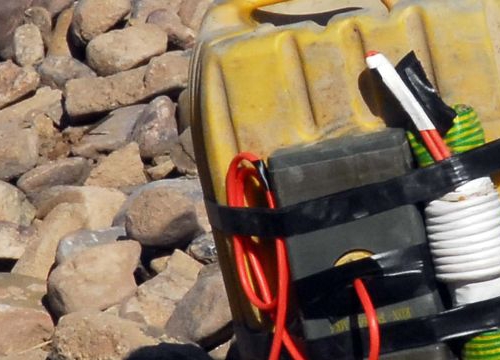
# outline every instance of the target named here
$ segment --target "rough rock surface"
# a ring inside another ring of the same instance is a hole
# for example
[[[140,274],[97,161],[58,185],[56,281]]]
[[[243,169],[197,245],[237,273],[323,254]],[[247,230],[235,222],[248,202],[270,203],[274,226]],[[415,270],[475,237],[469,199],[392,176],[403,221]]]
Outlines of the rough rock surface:
[[[56,24],[51,38],[50,45],[48,48],[47,55],[56,56],[73,56],[68,41],[68,33],[73,17],[74,7],[69,8],[64,10],[57,18]]]
[[[0,57],[7,59],[13,57],[13,51],[12,40],[16,28],[23,23],[24,17],[24,12],[30,5],[32,0],[2,0],[0,15]]]
[[[33,0],[32,6],[37,6],[45,8],[50,12],[52,16],[54,16],[58,14],[63,11],[63,10],[72,6],[74,2],[73,0]]]
[[[53,337],[53,346],[51,354],[51,359],[63,360],[94,360],[98,359],[117,360],[122,360],[126,359],[128,354],[137,349],[158,344],[158,340],[146,334],[146,331],[141,324],[112,315],[95,311],[83,311],[70,314],[65,316],[60,319]]]
[[[139,144],[140,152],[142,158],[150,159],[168,152],[173,143],[177,140],[178,135],[177,126],[175,115],[176,106],[171,99],[165,96],[161,96],[153,100],[144,110],[136,123],[131,135],[131,138]]]
[[[167,52],[167,53],[152,59],[148,65],[109,76],[92,79],[77,79],[69,80],[66,84],[66,109],[71,117],[75,117],[112,110],[120,107],[134,104],[158,94],[186,87],[189,63],[189,57],[182,52]]]
[[[176,13],[166,9],[161,9],[153,12],[147,17],[147,23],[155,24],[159,26],[163,31],[167,33],[169,42],[183,49],[187,49],[193,47],[196,34],[193,30],[183,24],[180,18]]]
[[[47,56],[43,61],[38,68],[42,83],[53,88],[57,88],[63,90],[67,81],[71,79],[92,77],[96,77],[95,72],[83,63],[69,56]]]
[[[201,235],[194,239],[190,244],[187,249],[187,253],[194,258],[204,264],[215,263],[217,260],[217,253],[214,238],[212,232]]]
[[[25,22],[28,24],[32,24],[39,28],[45,47],[48,47],[50,44],[52,33],[52,17],[50,12],[44,7],[33,6],[25,11]]]
[[[85,44],[94,38],[110,29],[117,23],[123,19],[131,10],[131,0],[81,0],[76,4],[72,25],[72,32],[81,43]]]
[[[19,259],[25,251],[26,243],[27,238],[22,236],[17,225],[13,223],[8,222],[0,221],[0,259]]]
[[[132,4],[132,10],[130,22],[133,26],[134,25],[145,23],[149,15],[155,11],[164,9],[168,10],[173,13],[177,13],[179,11],[182,0],[134,0]]]
[[[174,310],[176,305],[196,282],[197,277],[202,265],[181,251],[176,250],[169,260],[166,269],[164,270],[155,277],[139,286],[136,295],[123,304],[120,310],[120,316],[133,320],[141,322],[153,327],[163,328]]]
[[[30,93],[35,91],[40,81],[40,77],[34,70],[27,68],[22,68],[16,65],[11,60],[0,63],[0,109],[11,103],[22,98]]]
[[[2,123],[0,110],[0,164],[3,164],[0,168],[0,180],[10,180],[33,168],[37,164],[38,156],[38,147],[39,143],[37,131],[31,129],[22,129],[15,124],[6,123]]]
[[[111,227],[106,229],[90,231],[91,230],[79,230],[64,237],[59,242],[56,255],[56,261],[59,265],[72,256],[88,248],[105,244],[114,243],[120,237],[125,237],[126,233],[124,227]]]
[[[201,272],[197,281],[193,288],[189,291],[179,303],[169,320],[165,328],[167,335],[184,337],[199,344],[203,347],[211,347],[215,344],[229,340],[232,335],[231,322],[232,317],[229,309],[229,305],[220,268],[215,264],[205,266]],[[198,300],[203,298],[203,302]]]
[[[134,141],[124,147],[115,151],[101,160],[99,164],[93,169],[85,182],[85,185],[125,189],[130,188],[147,183],[147,179],[144,173],[144,166],[141,160],[139,152],[139,146]]]
[[[42,298],[45,294],[45,283],[37,279],[13,274],[4,273],[0,273],[0,322],[3,326],[4,331],[0,331],[0,356],[22,352],[48,340],[51,336],[54,328],[52,320],[50,316],[42,305]],[[5,327],[8,323],[8,332]]]
[[[39,166],[25,173],[16,183],[17,187],[27,194],[39,193],[44,190],[57,185],[82,185],[89,174],[91,166],[89,162],[86,159],[75,157],[50,162]]]
[[[143,64],[153,57],[166,52],[168,39],[166,34],[161,28],[154,24],[142,24],[144,25],[130,27],[120,30],[114,30],[96,37],[91,41],[86,48],[86,56],[89,64],[99,75],[110,75],[122,71],[130,69]]]
[[[133,294],[137,288],[133,274],[138,264],[140,255],[140,245],[134,241],[121,241],[114,243],[92,247],[76,254],[60,265],[50,274],[48,281],[48,300],[53,313],[58,316],[82,310],[91,309],[103,310],[122,301]]]
[[[14,34],[14,49],[15,59],[18,64],[22,66],[32,66],[42,62],[45,54],[43,38],[39,29],[36,25],[27,23],[17,28]]]
[[[36,210],[26,197],[25,194],[14,186],[6,182],[0,181],[0,221],[5,221],[14,223],[18,225],[22,225],[26,226],[30,225],[34,217]]]

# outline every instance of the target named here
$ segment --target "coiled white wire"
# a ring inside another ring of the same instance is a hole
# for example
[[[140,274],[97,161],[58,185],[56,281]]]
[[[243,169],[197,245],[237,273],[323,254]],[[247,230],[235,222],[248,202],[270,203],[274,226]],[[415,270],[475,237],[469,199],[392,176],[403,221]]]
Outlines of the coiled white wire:
[[[455,305],[460,305],[500,296],[500,199],[490,178],[484,177],[469,182],[461,186],[439,199],[429,203],[425,210],[426,216],[426,225],[437,278],[449,285]]]

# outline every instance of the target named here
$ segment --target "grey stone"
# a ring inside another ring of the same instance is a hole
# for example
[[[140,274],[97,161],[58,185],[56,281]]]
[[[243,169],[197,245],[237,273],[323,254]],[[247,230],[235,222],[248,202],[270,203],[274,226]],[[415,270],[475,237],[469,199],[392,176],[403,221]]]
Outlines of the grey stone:
[[[111,227],[107,229],[89,231],[91,230],[79,230],[64,237],[59,242],[56,254],[56,261],[59,265],[72,256],[88,248],[105,244],[115,243],[119,237],[125,237],[126,233],[124,227]]]
[[[107,111],[121,107],[138,103],[153,96],[184,88],[187,84],[187,79],[189,63],[189,54],[177,51],[172,51],[152,59],[149,64],[141,67],[105,77],[69,80],[66,84],[66,109],[70,116],[74,117]]]
[[[184,89],[180,94],[178,100],[178,131],[182,134],[190,125],[190,110],[189,93],[188,89]]]
[[[15,59],[18,64],[22,66],[32,66],[42,62],[45,54],[43,38],[39,29],[36,25],[28,23],[20,26],[15,30],[14,37],[14,49]]]
[[[177,169],[179,173],[193,177],[196,177],[198,174],[197,167],[194,159],[185,151],[181,143],[176,143],[171,147],[170,156]]]
[[[204,16],[207,11],[214,2],[213,0],[184,0],[181,4],[180,8],[178,13],[183,23],[184,24],[197,32],[200,28]]]
[[[45,294],[45,283],[37,279],[8,273],[0,273],[0,323],[4,325],[4,330],[7,323],[8,325],[8,331],[0,331],[0,356],[19,353],[48,340],[51,336],[54,328],[52,320],[50,316],[42,305],[42,298]]]
[[[174,310],[176,305],[196,282],[197,277],[202,265],[181,251],[176,250],[168,261],[166,269],[150,280],[140,285],[135,296],[131,298],[122,305],[120,309],[120,316],[137,321],[142,322],[152,327],[163,328]]]
[[[139,147],[136,142],[132,142],[127,145],[115,151],[102,159],[94,169],[90,173],[84,185],[123,189],[126,191],[139,185],[145,184],[148,182],[144,172],[144,167],[139,152]]]
[[[52,16],[50,12],[44,7],[33,6],[25,11],[25,23],[33,24],[38,27],[42,37],[45,47],[49,47],[52,35]]]
[[[8,61],[0,63],[0,109],[10,104],[35,91],[39,84],[40,78],[36,72],[32,69],[27,68],[25,69],[15,65],[12,61],[8,60]]]
[[[135,141],[139,144],[140,152],[142,158],[150,159],[168,152],[170,148],[178,138],[177,125],[175,115],[176,106],[167,96],[162,96],[155,99],[146,107],[136,123],[131,135],[131,139]]]
[[[182,133],[179,138],[180,143],[183,149],[188,156],[194,161],[195,161],[195,154],[194,147],[191,130],[191,127],[187,127]]]
[[[232,318],[221,272],[217,264],[212,264],[204,267],[199,276],[196,283],[183,298],[178,304],[175,310],[167,323],[165,330],[166,334],[172,336],[180,336],[197,343],[204,348],[209,348],[222,343],[230,339],[232,335],[232,331],[231,324]]]
[[[12,58],[14,53],[12,44],[13,40],[13,36],[16,28],[22,24],[24,19],[24,12],[31,4],[32,0],[2,0],[0,4],[0,57],[6,59]]]
[[[80,142],[73,146],[72,150],[73,154],[90,158],[98,158],[100,153],[109,153],[118,149],[126,145],[129,141],[133,129],[138,119],[142,113],[146,105],[139,104],[121,108],[113,111],[96,127],[83,137]]]
[[[159,341],[148,335],[146,329],[141,324],[112,315],[95,311],[80,311],[65,316],[60,319],[54,334],[50,359],[65,360],[94,360],[98,359],[115,360],[123,360],[127,359],[129,354],[138,349],[158,344]]]
[[[193,240],[190,244],[187,249],[187,253],[194,258],[202,263],[206,264],[213,263],[217,262],[217,252],[213,235],[212,233],[206,233],[199,236]]]
[[[63,90],[67,80],[81,78],[96,77],[95,72],[83,63],[69,56],[47,56],[38,68],[42,83],[53,88],[57,88]]]
[[[194,44],[196,33],[190,28],[184,25],[178,15],[170,10],[164,9],[159,9],[150,14],[147,19],[147,23],[156,24],[164,31],[167,33],[169,42],[180,48],[185,49],[192,48]]]
[[[5,221],[14,223],[18,225],[28,226],[34,218],[36,210],[27,198],[25,194],[14,186],[6,182],[0,181],[0,221]]]
[[[72,32],[81,44],[86,44],[97,36],[104,33],[110,29],[123,19],[130,12],[131,8],[130,0],[81,0],[76,4],[72,25]]]
[[[75,157],[50,162],[32,169],[18,179],[16,186],[29,195],[34,193],[38,193],[53,186],[60,185],[82,185],[90,173],[91,165],[88,160],[83,158]]]

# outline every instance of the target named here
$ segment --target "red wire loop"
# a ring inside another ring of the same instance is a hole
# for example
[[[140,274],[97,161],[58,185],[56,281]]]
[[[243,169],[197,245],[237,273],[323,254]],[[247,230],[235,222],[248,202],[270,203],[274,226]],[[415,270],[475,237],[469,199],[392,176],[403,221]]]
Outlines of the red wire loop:
[[[360,279],[354,279],[354,287],[359,298],[367,318],[370,340],[369,360],[378,360],[380,351],[380,333],[378,319],[377,314],[367,290],[362,280]]]
[[[273,298],[264,270],[255,245],[251,237],[235,235],[233,239],[236,267],[242,288],[251,303],[262,311],[268,312],[275,325],[274,335],[268,360],[279,360],[283,343],[294,360],[302,360],[306,359],[291,338],[286,328],[286,321],[288,301],[289,275],[289,268],[284,240],[279,237],[275,239],[277,262],[277,285],[276,296]],[[239,153],[230,164],[226,178],[227,202],[229,206],[241,207],[245,206],[245,180],[253,176],[257,181],[261,181],[254,167],[239,166],[245,161],[254,162],[259,160],[256,156],[250,153]],[[271,192],[266,191],[266,199],[270,208],[275,208],[275,201]],[[261,297],[257,294],[252,285],[251,277],[254,279]]]

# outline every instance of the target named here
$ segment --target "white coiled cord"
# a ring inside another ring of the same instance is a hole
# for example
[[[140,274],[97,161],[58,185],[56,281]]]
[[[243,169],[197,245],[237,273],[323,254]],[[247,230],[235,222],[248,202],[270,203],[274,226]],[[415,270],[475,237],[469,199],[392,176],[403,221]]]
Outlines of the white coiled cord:
[[[437,279],[448,284],[455,306],[488,299],[500,296],[500,199],[490,178],[484,177],[469,182],[461,186],[439,199],[429,203],[425,210],[426,216],[426,225]]]

